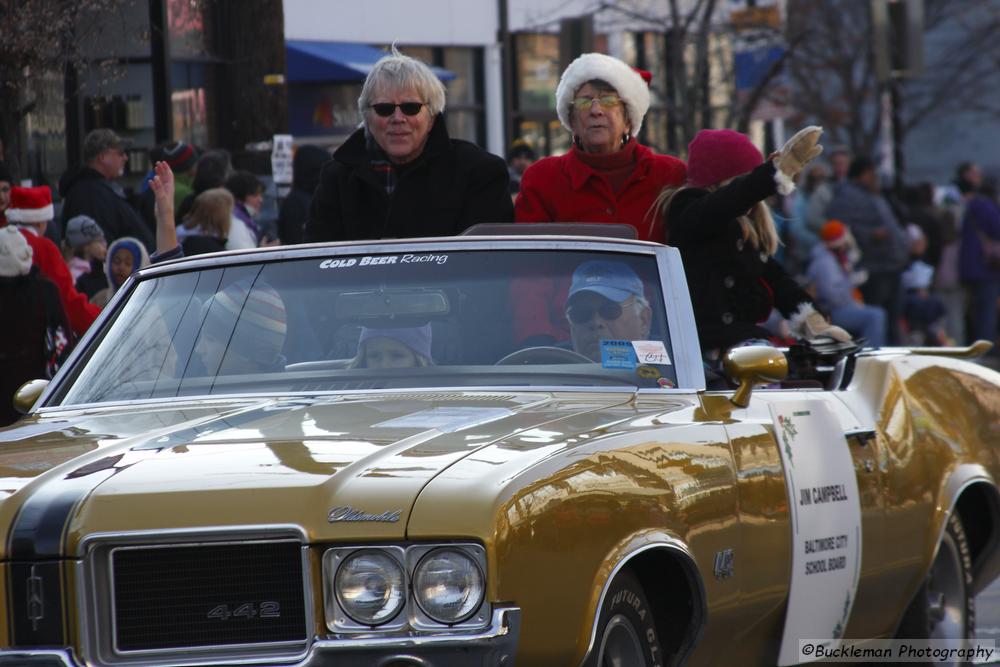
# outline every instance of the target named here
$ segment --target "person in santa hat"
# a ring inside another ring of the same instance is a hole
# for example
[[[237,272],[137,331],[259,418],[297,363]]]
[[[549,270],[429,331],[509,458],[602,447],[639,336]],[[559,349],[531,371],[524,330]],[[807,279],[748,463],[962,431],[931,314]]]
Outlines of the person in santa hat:
[[[47,186],[33,187],[13,187],[11,191],[10,204],[6,212],[8,223],[17,227],[33,251],[33,262],[47,278],[57,285],[62,303],[73,331],[78,335],[82,335],[99,314],[100,309],[88,301],[86,296],[75,289],[71,274],[59,248],[49,239],[44,236],[47,225],[54,218],[51,191]]]
[[[887,337],[887,315],[885,309],[875,305],[865,304],[858,287],[867,279],[867,272],[856,267],[860,259],[860,253],[848,227],[840,220],[829,220],[820,230],[821,243],[814,245],[811,251],[807,275],[814,288],[818,304],[829,313],[832,322],[865,339],[869,346],[878,347],[885,345]]]
[[[675,157],[658,154],[636,141],[650,103],[650,73],[632,68],[619,59],[600,53],[586,53],[573,60],[563,73],[556,91],[556,108],[560,121],[572,135],[572,149],[563,155],[546,157],[531,164],[523,173],[515,205],[515,223],[623,223],[634,227],[638,239],[664,242],[663,222],[650,210],[662,188],[683,185],[686,165]],[[511,291],[514,337],[519,345],[549,345],[569,340],[570,334],[564,313],[571,279],[554,280],[527,273],[513,281]]]
[[[515,222],[568,222],[623,223],[633,226],[639,239],[664,242],[662,221],[650,213],[651,206],[662,188],[684,184],[685,164],[677,158],[657,154],[636,140],[650,104],[649,73],[634,69],[617,58],[598,53],[587,53],[576,58],[563,72],[556,91],[556,110],[563,125],[573,136],[573,146],[565,155],[546,157],[532,164],[523,174],[520,192],[515,203]]]
[[[20,417],[13,407],[11,399],[22,384],[33,379],[51,379],[71,350],[75,339],[70,329],[56,286],[42,275],[32,261],[33,252],[24,236],[12,225],[0,229],[0,313],[16,313],[17,326],[0,326],[0,427],[11,424]]]
[[[771,213],[763,200],[776,193],[789,194],[794,188],[793,178],[823,150],[818,144],[822,129],[811,125],[796,134],[767,161],[746,135],[728,129],[700,131],[688,145],[687,183],[682,187],[663,190],[655,204],[668,230],[669,242],[681,251],[703,353],[709,366],[722,359],[729,348],[749,344],[766,344],[770,333],[761,326],[774,307],[787,319],[793,336],[809,339],[826,336],[842,342],[852,341],[849,333],[829,322],[812,300],[774,257],[780,243]]]

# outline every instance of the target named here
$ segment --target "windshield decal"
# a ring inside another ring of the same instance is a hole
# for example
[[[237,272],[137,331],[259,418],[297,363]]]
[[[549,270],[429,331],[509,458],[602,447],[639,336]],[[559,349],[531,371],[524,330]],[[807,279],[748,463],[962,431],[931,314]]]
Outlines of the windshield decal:
[[[357,266],[375,266],[397,264],[418,264],[431,263],[443,266],[448,260],[449,256],[445,254],[412,254],[408,253],[400,255],[385,255],[344,258],[329,258],[322,261],[319,266],[320,269],[345,268]]]
[[[643,340],[641,341],[632,341],[632,345],[639,363],[645,364],[671,365],[671,360],[663,342],[656,340]]]
[[[629,340],[601,340],[601,364],[603,368],[613,369],[634,369],[638,366],[638,361],[633,347]]]

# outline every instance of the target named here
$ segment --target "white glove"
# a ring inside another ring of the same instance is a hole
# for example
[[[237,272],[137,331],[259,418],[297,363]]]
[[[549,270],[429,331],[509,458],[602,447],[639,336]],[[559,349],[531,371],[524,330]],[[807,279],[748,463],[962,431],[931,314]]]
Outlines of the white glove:
[[[775,160],[776,169],[789,179],[794,179],[808,163],[822,153],[823,147],[818,143],[823,131],[820,126],[808,126],[795,134],[785,143]]]
[[[814,311],[807,315],[803,322],[801,329],[802,337],[808,339],[812,339],[823,336],[830,337],[839,342],[847,343],[853,340],[852,336],[845,330],[838,326],[832,324],[819,312]]]

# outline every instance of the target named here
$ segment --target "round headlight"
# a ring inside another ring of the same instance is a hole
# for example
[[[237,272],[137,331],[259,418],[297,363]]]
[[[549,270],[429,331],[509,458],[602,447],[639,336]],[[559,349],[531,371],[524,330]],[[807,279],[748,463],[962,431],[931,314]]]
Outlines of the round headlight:
[[[459,550],[445,547],[431,551],[422,558],[415,569],[413,577],[413,589],[418,604],[427,616],[440,623],[449,624],[459,623],[471,617],[480,606],[485,594],[484,577],[477,563],[467,554]]]
[[[380,625],[393,619],[404,606],[404,576],[402,568],[396,560],[381,552],[371,550],[354,553],[341,564],[336,573],[334,586],[337,599],[341,607],[348,616],[357,623],[365,625]]]

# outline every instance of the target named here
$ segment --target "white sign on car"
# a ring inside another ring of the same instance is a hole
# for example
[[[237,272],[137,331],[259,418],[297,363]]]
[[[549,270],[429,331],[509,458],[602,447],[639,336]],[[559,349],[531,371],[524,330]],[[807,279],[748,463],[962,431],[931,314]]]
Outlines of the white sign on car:
[[[800,653],[800,641],[809,638],[830,639],[829,650],[839,646],[854,600],[860,572],[861,556],[861,509],[854,467],[841,424],[829,406],[821,400],[802,400],[772,404],[770,408],[783,465],[791,513],[792,535],[792,570],[785,624],[778,662],[782,666],[808,662],[811,658]]]

